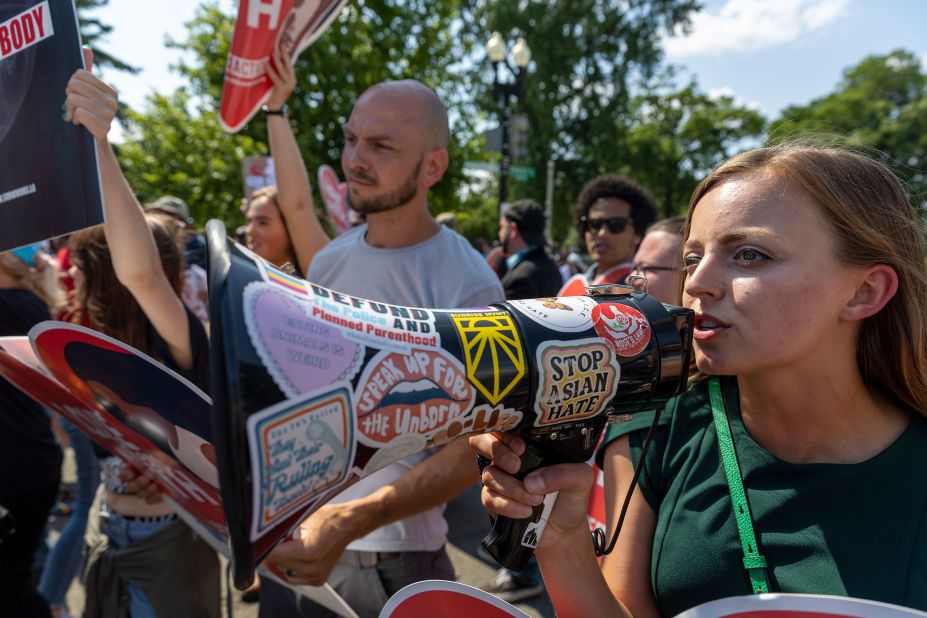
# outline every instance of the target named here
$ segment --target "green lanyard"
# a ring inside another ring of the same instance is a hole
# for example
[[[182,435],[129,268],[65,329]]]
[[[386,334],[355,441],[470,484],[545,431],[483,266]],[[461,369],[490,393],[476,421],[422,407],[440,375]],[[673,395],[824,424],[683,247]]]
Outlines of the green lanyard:
[[[730,492],[735,517],[744,553],[743,564],[749,576],[754,595],[769,592],[766,573],[766,560],[759,551],[754,532],[748,504],[742,482],[742,478],[737,459],[719,380],[716,376],[709,379],[709,391],[715,427],[717,433],[721,457]]]

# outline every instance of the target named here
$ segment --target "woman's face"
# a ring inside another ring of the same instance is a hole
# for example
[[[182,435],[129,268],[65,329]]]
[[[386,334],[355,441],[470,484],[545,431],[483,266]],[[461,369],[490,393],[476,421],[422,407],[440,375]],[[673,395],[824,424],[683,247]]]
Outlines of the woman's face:
[[[246,213],[247,223],[245,234],[248,248],[263,258],[278,266],[292,259],[290,240],[284,223],[277,207],[268,197],[259,197],[251,202]]]
[[[858,323],[840,320],[841,311],[854,294],[860,273],[837,260],[834,235],[810,198],[765,173],[759,173],[729,180],[706,194],[695,207],[689,237],[683,248],[683,260],[687,270],[682,304],[696,311],[695,348],[697,367],[706,374],[739,375],[799,367],[812,368],[818,363],[832,361],[835,353],[848,347],[848,341],[855,342]]]

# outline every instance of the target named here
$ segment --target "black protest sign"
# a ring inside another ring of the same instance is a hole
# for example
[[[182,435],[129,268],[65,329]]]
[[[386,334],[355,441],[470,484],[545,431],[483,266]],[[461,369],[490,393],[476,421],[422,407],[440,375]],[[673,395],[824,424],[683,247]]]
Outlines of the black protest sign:
[[[3,0],[0,4],[0,162],[0,233],[0,250],[5,250],[103,223],[102,199],[94,139],[85,129],[65,122],[63,118],[66,85],[74,71],[83,67],[79,32],[73,0]]]

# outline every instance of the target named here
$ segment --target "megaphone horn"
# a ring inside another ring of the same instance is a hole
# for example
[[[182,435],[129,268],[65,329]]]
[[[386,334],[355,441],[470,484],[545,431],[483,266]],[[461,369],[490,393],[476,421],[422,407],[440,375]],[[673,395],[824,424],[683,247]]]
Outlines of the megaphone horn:
[[[497,430],[517,431],[529,445],[520,475],[553,463],[588,460],[609,416],[656,408],[685,387],[689,361],[693,312],[664,305],[629,288],[596,290],[593,296],[512,301],[477,309],[435,309],[400,306],[340,293],[284,273],[226,237],[223,223],[211,220],[207,225],[213,419],[222,498],[229,531],[235,586],[242,589],[251,584],[255,565],[305,517],[348,486],[388,464],[468,434]],[[516,568],[528,560],[541,530],[529,520],[499,518],[485,544],[499,562]]]

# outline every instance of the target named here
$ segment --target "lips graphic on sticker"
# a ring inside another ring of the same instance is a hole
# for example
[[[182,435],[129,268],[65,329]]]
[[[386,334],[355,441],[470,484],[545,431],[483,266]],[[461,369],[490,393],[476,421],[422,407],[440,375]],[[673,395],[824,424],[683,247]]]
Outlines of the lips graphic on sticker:
[[[614,303],[602,303],[593,308],[592,313],[593,326],[596,332],[614,352],[620,356],[627,357],[635,356],[645,349],[650,341],[651,331],[649,323],[645,317],[638,311],[630,306]]]
[[[379,446],[390,442],[398,436],[405,434],[418,434],[429,438],[457,418],[465,414],[473,405],[475,392],[459,362],[441,351],[413,349],[410,354],[384,351],[379,353],[365,367],[356,392],[356,407],[358,418],[359,439],[369,445]]]

